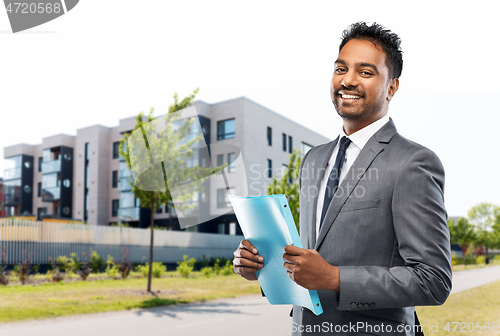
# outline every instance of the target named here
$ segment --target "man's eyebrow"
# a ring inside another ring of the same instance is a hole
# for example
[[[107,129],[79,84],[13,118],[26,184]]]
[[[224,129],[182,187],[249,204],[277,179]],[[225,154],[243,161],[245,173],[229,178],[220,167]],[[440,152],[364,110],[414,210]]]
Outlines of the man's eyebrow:
[[[354,64],[358,67],[369,67],[376,71],[378,73],[379,73],[378,68],[373,64],[365,62],[361,62]],[[341,59],[337,59],[335,62],[335,64],[341,64],[347,66],[347,65],[345,61]]]

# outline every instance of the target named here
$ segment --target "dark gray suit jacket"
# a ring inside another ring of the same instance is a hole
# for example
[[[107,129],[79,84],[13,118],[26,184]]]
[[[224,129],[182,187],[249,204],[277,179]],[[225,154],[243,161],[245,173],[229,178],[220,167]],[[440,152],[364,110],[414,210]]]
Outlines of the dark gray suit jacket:
[[[324,313],[316,316],[306,308],[293,307],[293,335],[324,335],[328,334],[353,335],[414,335],[413,328],[415,323],[414,305],[438,305],[444,303],[451,289],[451,259],[449,233],[443,195],[444,185],[444,169],[438,157],[430,150],[399,135],[392,119],[367,142],[340,185],[330,205],[317,238],[315,229],[317,197],[320,182],[324,175],[327,163],[338,140],[311,149],[303,159],[300,174],[300,222],[301,240],[304,248],[315,249],[331,264],[339,266],[340,278],[340,292],[318,290]]]

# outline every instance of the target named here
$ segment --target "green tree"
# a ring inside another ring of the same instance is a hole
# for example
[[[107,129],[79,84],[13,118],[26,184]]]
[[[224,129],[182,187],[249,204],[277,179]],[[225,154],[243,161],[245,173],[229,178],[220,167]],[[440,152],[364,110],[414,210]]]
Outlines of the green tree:
[[[476,236],[474,226],[470,224],[467,218],[461,217],[456,222],[452,219],[448,219],[448,223],[450,234],[450,238],[451,244],[457,244],[461,246],[467,247],[475,242]]]
[[[299,183],[298,179],[300,166],[302,159],[299,151],[293,149],[293,153],[289,155],[289,163],[287,168],[281,177],[274,176],[272,181],[267,190],[268,195],[285,194],[298,231],[300,235],[300,219],[299,196]]]
[[[500,208],[496,205],[489,203],[483,202],[471,208],[468,213],[468,218],[471,224],[475,226],[476,239],[475,241],[477,245],[485,246],[486,250],[486,254],[488,257],[488,249],[495,247],[498,243],[498,235],[495,229],[499,227],[497,220],[500,216]]]
[[[134,130],[140,130],[140,132],[132,132],[126,135],[120,140],[119,153],[124,158],[129,169],[144,173],[139,176],[135,176],[135,181],[131,181],[132,192],[140,202],[140,206],[149,209],[151,213],[150,222],[150,245],[149,268],[147,290],[151,293],[151,284],[153,260],[154,232],[154,218],[157,210],[164,204],[170,204],[172,200],[169,185],[177,184],[181,181],[196,181],[214,171],[210,168],[199,167],[198,165],[190,166],[187,161],[192,154],[191,147],[203,138],[202,134],[195,137],[188,137],[194,118],[188,118],[179,126],[174,128],[172,124],[175,120],[172,113],[190,107],[199,89],[195,89],[192,94],[179,101],[178,95],[174,93],[174,103],[170,106],[164,122],[161,127],[153,129],[154,113],[154,108],[151,108],[149,115],[145,117],[143,111],[137,116]],[[184,189],[185,193],[182,197],[186,199],[192,199],[194,194],[200,190],[201,184],[192,183],[188,188]],[[155,164],[154,158],[170,158]]]

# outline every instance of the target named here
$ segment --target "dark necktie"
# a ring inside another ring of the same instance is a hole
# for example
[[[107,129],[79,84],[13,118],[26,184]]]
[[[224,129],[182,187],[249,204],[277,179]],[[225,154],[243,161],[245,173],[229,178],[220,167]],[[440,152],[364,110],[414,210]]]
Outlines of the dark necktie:
[[[339,149],[336,158],[334,166],[331,171],[328,180],[326,188],[321,217],[320,226],[323,221],[330,203],[335,193],[338,188],[341,171],[345,158],[345,154],[346,150],[350,144],[351,140],[345,136],[340,140]]]

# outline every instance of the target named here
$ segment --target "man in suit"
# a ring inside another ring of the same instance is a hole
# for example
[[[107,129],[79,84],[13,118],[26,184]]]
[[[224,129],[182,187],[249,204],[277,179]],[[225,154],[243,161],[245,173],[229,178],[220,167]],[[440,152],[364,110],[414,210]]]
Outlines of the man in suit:
[[[305,288],[317,290],[324,310],[323,314],[316,316],[307,309],[295,306],[293,312],[292,335],[416,335],[421,334],[413,307],[419,305],[438,305],[444,303],[451,289],[451,258],[447,216],[444,205],[444,169],[439,159],[432,151],[399,135],[392,120],[387,116],[389,103],[397,91],[403,62],[399,36],[377,24],[369,25],[359,22],[350,26],[343,34],[331,84],[331,96],[334,106],[344,122],[339,137],[329,143],[312,148],[303,159],[299,176],[300,188],[300,224],[301,238],[304,248],[285,246],[284,266],[290,278]],[[264,266],[264,259],[250,242],[244,240],[235,252],[234,270],[248,280],[256,280],[255,272]]]

